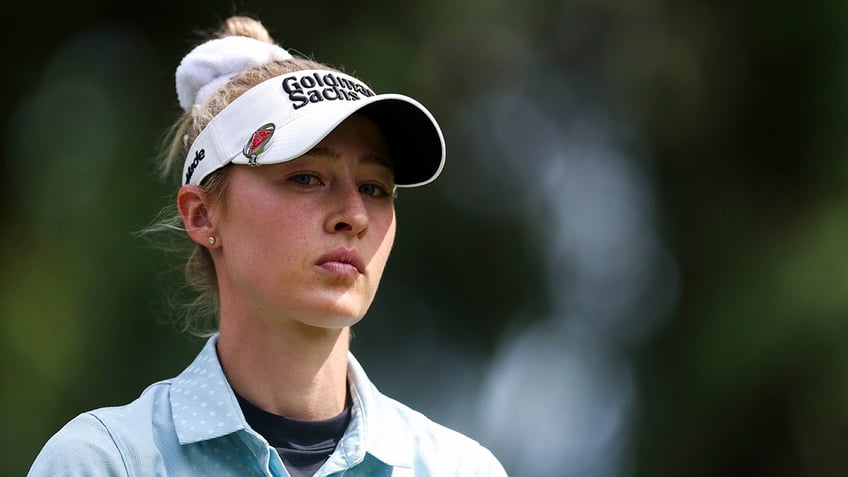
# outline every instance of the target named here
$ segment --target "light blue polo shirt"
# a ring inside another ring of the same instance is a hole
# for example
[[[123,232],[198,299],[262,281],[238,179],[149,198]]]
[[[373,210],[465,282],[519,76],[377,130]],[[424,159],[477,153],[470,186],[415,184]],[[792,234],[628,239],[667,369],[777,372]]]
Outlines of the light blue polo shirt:
[[[125,406],[103,408],[81,414],[67,424],[48,441],[37,457],[28,476],[289,476],[279,456],[266,440],[249,427],[218,361],[215,335],[210,338],[193,363],[178,376],[149,386],[138,399]],[[379,393],[351,353],[349,357],[348,376],[351,384],[352,412],[350,424],[332,455],[315,475],[374,476],[506,476],[506,472],[490,451],[466,436],[433,422],[423,415]]]

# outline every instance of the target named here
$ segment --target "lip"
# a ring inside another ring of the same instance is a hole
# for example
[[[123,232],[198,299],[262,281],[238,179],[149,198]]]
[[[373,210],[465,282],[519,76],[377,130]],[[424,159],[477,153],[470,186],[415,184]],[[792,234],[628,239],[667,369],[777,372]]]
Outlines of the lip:
[[[317,261],[316,265],[321,268],[334,274],[346,276],[356,276],[364,273],[365,269],[365,264],[363,258],[356,250],[343,248],[339,248],[330,251],[321,256]]]

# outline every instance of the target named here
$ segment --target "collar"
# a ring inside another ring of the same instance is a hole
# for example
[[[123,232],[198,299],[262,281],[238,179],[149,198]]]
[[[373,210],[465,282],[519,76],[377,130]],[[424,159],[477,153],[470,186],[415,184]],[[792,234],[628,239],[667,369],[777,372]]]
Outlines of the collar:
[[[216,438],[249,428],[234,394],[223,372],[216,351],[217,333],[207,340],[206,344],[192,363],[171,382],[170,401],[174,425],[180,444],[188,444]]]
[[[194,361],[171,382],[170,400],[174,426],[181,446],[217,438],[240,431],[253,432],[247,423],[236,397],[225,376],[217,355],[216,346],[219,334],[210,337]],[[388,465],[396,467],[412,467],[414,451],[403,413],[395,402],[378,391],[352,353],[348,353],[348,377],[351,384],[352,409],[350,423],[339,445],[346,465],[350,466],[362,461],[367,453]]]
[[[348,354],[348,377],[351,384],[352,410],[351,422],[343,441],[356,441],[365,443],[365,451],[388,465],[396,467],[413,467],[414,451],[411,435],[406,426],[407,420],[399,410],[398,404],[381,393],[369,379],[364,370],[352,353]]]

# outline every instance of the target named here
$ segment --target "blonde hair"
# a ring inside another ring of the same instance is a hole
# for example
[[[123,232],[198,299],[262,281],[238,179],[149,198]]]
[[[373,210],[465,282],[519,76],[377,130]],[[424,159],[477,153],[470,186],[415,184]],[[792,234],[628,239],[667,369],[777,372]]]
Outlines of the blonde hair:
[[[242,94],[254,86],[270,78],[301,70],[314,69],[339,70],[309,59],[296,57],[288,60],[270,62],[247,70],[232,78],[203,104],[197,104],[187,110],[170,129],[166,142],[164,156],[159,166],[162,179],[180,177],[184,159],[190,146],[201,132],[217,114]],[[183,273],[187,284],[196,294],[195,298],[187,304],[181,329],[199,336],[207,336],[217,330],[219,314],[219,297],[216,273],[211,254],[206,247],[191,242]],[[227,19],[212,37],[219,38],[230,36],[243,36],[269,43],[274,43],[266,28],[257,19],[241,16],[234,16]],[[143,235],[154,232],[181,231],[183,238],[187,238],[175,205],[164,208],[153,224],[142,231]],[[223,206],[227,185],[227,174],[231,167],[225,167],[207,176],[200,186],[205,192],[217,197]],[[164,247],[172,250],[176,247]]]

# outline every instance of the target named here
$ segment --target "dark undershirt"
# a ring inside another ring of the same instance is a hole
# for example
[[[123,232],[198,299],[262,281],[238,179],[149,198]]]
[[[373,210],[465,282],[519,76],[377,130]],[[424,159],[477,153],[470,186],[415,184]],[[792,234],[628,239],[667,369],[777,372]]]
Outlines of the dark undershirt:
[[[351,402],[349,393],[343,412],[337,416],[326,420],[308,421],[292,419],[266,412],[236,393],[239,404],[250,427],[265,438],[277,451],[286,468],[292,477],[312,477],[333,452],[349,423],[351,414]]]

